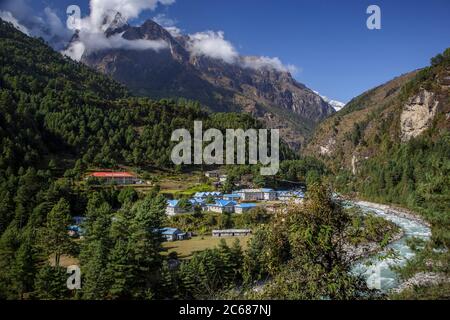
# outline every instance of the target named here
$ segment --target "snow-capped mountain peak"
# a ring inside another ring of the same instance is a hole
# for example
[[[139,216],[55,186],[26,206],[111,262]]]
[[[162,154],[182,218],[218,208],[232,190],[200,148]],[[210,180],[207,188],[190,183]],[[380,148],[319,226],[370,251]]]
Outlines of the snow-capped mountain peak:
[[[346,104],[342,102],[335,100],[330,99],[327,97],[320,94],[319,92],[315,91],[314,92],[319,95],[320,95],[323,100],[333,107],[336,111],[340,111]]]

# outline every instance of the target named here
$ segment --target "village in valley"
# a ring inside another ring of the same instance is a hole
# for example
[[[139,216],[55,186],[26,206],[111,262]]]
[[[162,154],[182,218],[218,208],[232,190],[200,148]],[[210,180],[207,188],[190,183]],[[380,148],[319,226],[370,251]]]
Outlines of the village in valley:
[[[161,235],[166,243],[197,241],[194,247],[199,244],[201,248],[215,245],[219,241],[207,241],[203,239],[231,239],[236,238],[246,241],[252,234],[252,228],[213,229],[209,231],[207,235],[201,234],[200,239],[196,239],[199,235],[194,231],[182,230],[175,225],[170,224],[173,220],[182,216],[198,213],[206,215],[245,215],[260,209],[269,214],[290,203],[301,203],[305,197],[304,189],[298,188],[286,190],[277,190],[269,188],[243,188],[227,193],[220,191],[221,187],[227,180],[227,175],[218,170],[202,172],[201,174],[214,191],[205,191],[179,194],[177,193],[166,195],[167,201],[166,213],[168,224],[160,230]],[[95,183],[100,187],[113,186],[119,188],[131,188],[140,190],[151,187],[152,182],[140,178],[134,173],[127,171],[95,171],[85,176],[85,182]],[[69,234],[75,238],[83,238],[83,227],[84,217],[77,216],[69,229]],[[203,240],[206,244],[201,244]]]
[[[450,1],[432,0],[412,5],[386,0],[369,5],[363,1],[329,1],[266,1],[256,8],[251,1],[103,0],[65,1],[47,0],[0,0],[0,301],[94,301],[136,301],[160,307],[166,317],[271,317],[284,306],[274,301],[450,300],[450,21]]]

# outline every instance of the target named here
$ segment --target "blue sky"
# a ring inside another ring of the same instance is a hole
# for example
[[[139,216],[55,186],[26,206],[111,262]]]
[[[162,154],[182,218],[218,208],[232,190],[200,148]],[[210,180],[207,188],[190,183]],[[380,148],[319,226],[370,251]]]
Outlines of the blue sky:
[[[345,102],[367,90],[385,82],[401,74],[428,65],[430,58],[450,46],[450,0],[411,1],[401,0],[390,1],[372,0],[345,0],[339,1],[307,0],[177,0],[174,4],[167,6],[160,6],[154,11],[145,11],[134,23],[161,14],[176,21],[178,27],[188,34],[207,30],[224,31],[226,39],[230,41],[241,54],[278,57],[286,64],[293,64],[301,70],[295,75],[297,80],[331,98]],[[27,2],[38,12],[46,7],[54,8],[63,19],[67,5],[77,4],[81,7],[83,16],[89,14],[88,0],[31,0]],[[382,15],[382,30],[368,30],[366,26],[367,15],[366,10],[371,3],[380,6]]]

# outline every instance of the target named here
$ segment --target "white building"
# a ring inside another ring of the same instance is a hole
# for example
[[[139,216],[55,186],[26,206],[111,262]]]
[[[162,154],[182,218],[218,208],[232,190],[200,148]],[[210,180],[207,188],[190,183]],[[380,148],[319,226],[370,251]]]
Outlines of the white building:
[[[222,196],[223,200],[234,201],[239,201],[240,199],[240,195],[234,194],[225,194]]]
[[[261,189],[263,193],[264,200],[268,201],[272,201],[277,200],[277,194],[275,190],[271,189]]]
[[[277,199],[277,192],[272,189],[264,188],[260,188],[262,189],[245,189],[237,191],[234,193],[240,196],[241,201],[272,201]]]
[[[251,235],[252,231],[249,229],[229,229],[225,230],[213,230],[212,232],[212,236],[215,237],[238,237],[247,236]]]
[[[186,211],[182,208],[179,205],[179,200],[168,200],[168,204],[166,210],[166,215],[170,216],[174,216],[180,214],[186,213]]]
[[[170,242],[172,241],[176,241],[185,240],[189,238],[188,234],[184,232],[179,229],[175,228],[163,228],[159,230],[162,236],[165,240]]]
[[[234,206],[237,204],[233,201],[222,200],[218,200],[213,204],[207,204],[206,207],[206,211],[214,212],[219,213],[233,213],[234,211]]]

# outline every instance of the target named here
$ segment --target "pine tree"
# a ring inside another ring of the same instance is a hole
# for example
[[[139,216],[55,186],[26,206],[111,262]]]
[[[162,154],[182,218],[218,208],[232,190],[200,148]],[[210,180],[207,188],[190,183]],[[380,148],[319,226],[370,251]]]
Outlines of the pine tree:
[[[138,195],[136,191],[132,188],[125,188],[121,190],[118,196],[118,199],[119,201],[122,205],[126,203],[126,202],[133,203],[138,199]]]
[[[128,240],[130,236],[130,223],[131,217],[128,208],[122,208],[114,217],[110,230],[110,237],[114,245],[108,256],[108,261],[106,269],[107,276],[110,281],[110,285],[108,293],[108,298],[117,299],[131,298],[131,289],[133,282],[133,268],[132,261],[128,244]]]
[[[218,252],[221,262],[221,267],[220,265],[221,270],[220,274],[221,276],[221,280],[225,286],[229,284],[232,280],[234,277],[234,263],[231,250],[230,249],[223,238],[221,240],[218,247]]]
[[[161,298],[171,299],[175,299],[178,298],[178,288],[177,283],[174,272],[170,270],[167,260],[164,260],[162,265],[160,274],[161,280],[161,289],[159,295],[160,293]]]
[[[69,292],[66,285],[68,275],[65,268],[51,266],[47,264],[42,267],[36,277],[35,286],[35,292],[32,294],[37,298],[45,300],[58,300],[67,299],[69,295]]]
[[[34,283],[35,275],[36,271],[35,266],[36,261],[33,258],[33,249],[32,244],[29,239],[25,239],[17,251],[15,256],[15,260],[12,266],[11,271],[13,279],[13,286],[18,295],[19,299],[24,299],[24,294],[28,293],[32,290]]]
[[[109,255],[106,270],[106,274],[110,282],[110,286],[108,292],[108,298],[115,299],[124,299],[131,298],[131,292],[133,280],[133,266],[132,266],[127,242],[119,239],[115,244]]]
[[[63,254],[70,253],[73,249],[74,245],[68,234],[68,227],[71,223],[70,208],[69,204],[65,199],[61,198],[60,200],[52,209],[48,214],[45,227],[41,229],[40,240],[40,246],[42,247],[44,254],[48,257],[52,256],[54,259],[54,266],[58,267],[60,264],[60,259]]]
[[[162,240],[159,231],[162,226],[162,222],[165,217],[166,199],[162,196],[156,196],[153,192],[143,200],[137,203],[133,209],[134,217],[131,223],[131,234],[128,245],[133,261],[134,289],[134,296],[143,299],[151,295],[154,290],[159,276],[158,274],[161,267],[162,259],[160,252],[163,250],[161,246]]]
[[[103,245],[102,241],[93,241],[88,244],[88,248],[90,256],[86,261],[86,257],[83,258],[82,272],[83,276],[82,297],[89,300],[104,299],[108,291],[109,285],[109,280],[107,276],[106,268],[108,253],[108,249]]]
[[[182,289],[183,295],[181,298],[189,299],[193,299],[195,297],[195,293],[198,288],[198,285],[196,280],[198,276],[198,275],[195,270],[192,266],[190,262],[183,262],[180,266],[178,273],[179,275]]]
[[[23,228],[26,224],[29,216],[35,204],[35,199],[36,195],[41,187],[36,172],[35,168],[30,168],[19,178],[19,186],[17,190],[16,195],[14,199],[16,205],[15,210],[15,219],[18,223],[18,228]]]
[[[14,204],[12,200],[11,194],[9,191],[5,191],[0,194],[0,234],[2,234],[6,229],[13,218],[14,208]]]
[[[230,247],[231,255],[231,266],[234,273],[233,281],[240,280],[242,279],[242,272],[243,262],[244,258],[242,248],[239,239],[235,239],[231,248]]]
[[[112,218],[111,207],[105,202],[101,198],[98,194],[94,194],[88,202],[86,215],[87,219],[83,226],[85,234],[80,253],[80,261],[83,278],[82,295],[84,299],[104,299],[109,289],[109,285],[110,279],[108,278],[107,271],[108,256],[112,245],[109,236],[109,232]]]
[[[15,262],[15,253],[18,249],[20,245],[20,232],[14,224],[10,224],[2,235],[0,239],[0,295],[6,299],[17,299],[17,293],[14,289],[14,279],[13,272],[12,268]]]

